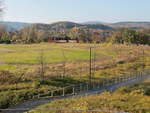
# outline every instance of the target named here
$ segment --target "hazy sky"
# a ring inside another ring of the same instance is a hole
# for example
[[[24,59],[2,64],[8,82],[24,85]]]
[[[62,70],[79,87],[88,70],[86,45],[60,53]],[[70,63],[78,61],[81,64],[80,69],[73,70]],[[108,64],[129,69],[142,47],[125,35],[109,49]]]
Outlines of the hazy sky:
[[[150,0],[5,0],[5,6],[6,8],[3,20],[8,21],[32,22],[38,22],[49,23],[57,21],[73,21],[77,22],[92,21],[112,22],[125,21],[150,21]]]

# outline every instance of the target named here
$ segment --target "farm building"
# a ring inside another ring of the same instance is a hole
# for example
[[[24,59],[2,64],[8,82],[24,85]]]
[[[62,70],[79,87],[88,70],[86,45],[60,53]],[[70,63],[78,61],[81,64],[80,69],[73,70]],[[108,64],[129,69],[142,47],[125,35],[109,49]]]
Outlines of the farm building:
[[[76,43],[78,41],[74,40],[71,40],[70,37],[50,37],[48,40],[49,43]]]

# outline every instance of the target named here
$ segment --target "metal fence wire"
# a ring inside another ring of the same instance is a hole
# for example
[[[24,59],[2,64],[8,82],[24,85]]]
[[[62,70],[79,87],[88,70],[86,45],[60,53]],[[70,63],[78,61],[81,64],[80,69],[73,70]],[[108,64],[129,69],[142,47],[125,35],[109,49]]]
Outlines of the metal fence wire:
[[[44,94],[38,94],[36,98],[44,98],[55,97],[64,96],[77,95],[83,93],[85,93],[91,91],[95,91],[104,90],[112,92],[113,90],[112,86],[114,87],[116,86],[117,88],[118,84],[125,83],[132,80],[137,81],[141,81],[147,78],[148,76],[149,78],[150,71],[146,71],[144,72],[140,72],[132,73],[129,75],[120,76],[111,80],[106,80],[102,82],[97,80],[95,82],[94,80],[89,83],[74,85],[69,86],[62,88],[56,90],[50,91]]]
[[[56,90],[50,91],[44,94],[39,94],[35,97],[33,98],[39,98],[37,99],[43,98],[47,99],[46,98],[50,99],[51,98],[55,100],[56,99],[63,99],[71,97],[71,98],[75,97],[80,97],[93,94],[98,94],[102,92],[107,91],[113,92],[116,89],[123,86],[123,85],[127,86],[128,85],[137,83],[146,79],[150,77],[150,72],[149,70],[144,72],[131,73],[130,75],[122,76],[115,78],[111,80],[107,80],[103,82],[93,82],[85,84],[73,85]],[[112,111],[92,110],[73,109],[60,109],[48,108],[50,109],[31,109],[34,110],[38,113],[46,111],[50,111],[48,112],[51,113],[53,111],[58,111],[58,113],[63,113],[63,111],[72,111],[76,113],[80,113],[84,112],[89,113],[97,113],[95,112],[104,113],[125,113],[127,112]],[[14,113],[12,112],[19,113],[25,111],[28,113],[29,110],[32,110],[29,108],[24,108],[20,109],[0,109],[0,111],[5,111],[7,113],[7,111],[11,111],[8,113]],[[20,111],[18,112],[15,111]]]

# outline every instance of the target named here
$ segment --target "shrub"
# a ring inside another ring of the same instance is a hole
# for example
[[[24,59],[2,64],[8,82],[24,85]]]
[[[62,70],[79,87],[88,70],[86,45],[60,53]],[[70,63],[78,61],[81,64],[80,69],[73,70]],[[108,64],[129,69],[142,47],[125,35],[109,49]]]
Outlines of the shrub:
[[[35,88],[39,88],[41,86],[41,82],[40,81],[36,81],[32,83],[32,87]]]
[[[17,80],[13,75],[13,74],[8,71],[0,71],[0,84],[12,83],[16,83],[17,81]]]

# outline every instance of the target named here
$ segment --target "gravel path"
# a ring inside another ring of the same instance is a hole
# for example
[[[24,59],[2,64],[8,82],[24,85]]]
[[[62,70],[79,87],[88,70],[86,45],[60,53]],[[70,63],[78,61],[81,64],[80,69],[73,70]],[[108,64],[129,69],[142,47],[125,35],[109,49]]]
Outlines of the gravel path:
[[[105,89],[102,89],[94,91],[90,91],[78,94],[79,95],[69,96],[64,97],[50,98],[46,98],[40,99],[30,100],[20,104],[16,105],[13,107],[11,107],[6,110],[2,111],[2,113],[23,113],[36,108],[38,106],[42,105],[47,104],[55,100],[63,99],[74,98],[78,98],[83,96],[92,95],[99,94],[107,90],[104,90],[106,89],[112,92],[119,88],[126,86],[131,86],[135,84],[139,83],[145,80],[150,79],[150,75],[137,79],[134,79],[124,82],[110,86],[106,87]]]

